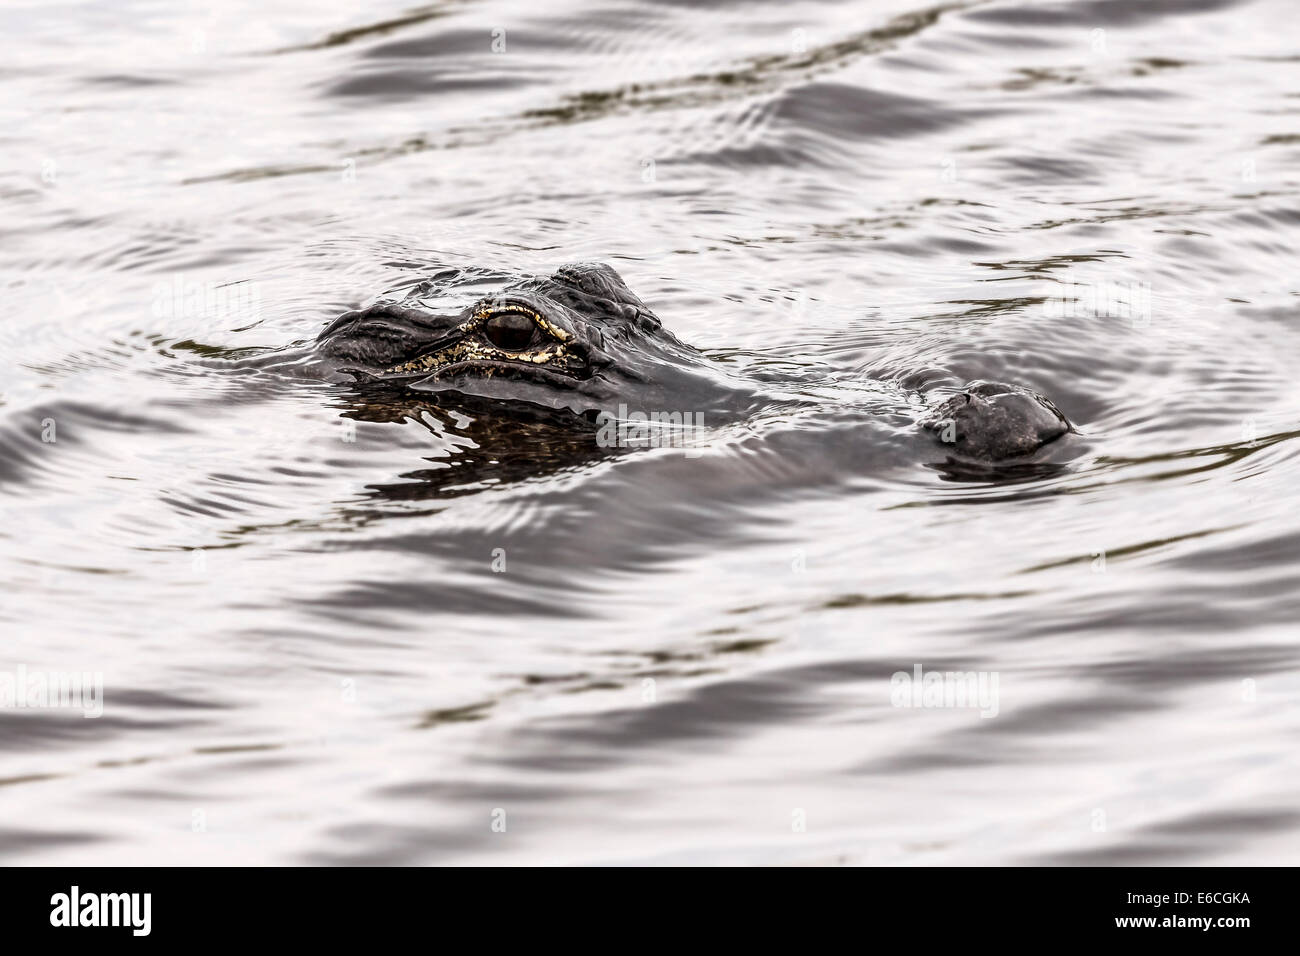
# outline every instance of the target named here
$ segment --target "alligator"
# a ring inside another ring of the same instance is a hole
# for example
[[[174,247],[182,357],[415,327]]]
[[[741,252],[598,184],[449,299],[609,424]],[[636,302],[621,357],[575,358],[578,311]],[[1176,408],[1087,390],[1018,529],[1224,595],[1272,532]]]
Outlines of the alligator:
[[[541,412],[586,424],[608,421],[618,408],[693,415],[706,422],[734,421],[755,413],[772,395],[764,383],[741,378],[674,336],[611,266],[601,263],[574,263],[559,268],[553,275],[524,278],[451,314],[427,304],[437,280],[418,284],[402,299],[386,299],[339,316],[318,335],[317,352],[341,374],[364,388],[424,397],[441,396],[518,413]],[[975,380],[943,400],[922,409],[914,422],[955,454],[981,463],[1022,459],[1075,429],[1051,401],[1026,386]]]

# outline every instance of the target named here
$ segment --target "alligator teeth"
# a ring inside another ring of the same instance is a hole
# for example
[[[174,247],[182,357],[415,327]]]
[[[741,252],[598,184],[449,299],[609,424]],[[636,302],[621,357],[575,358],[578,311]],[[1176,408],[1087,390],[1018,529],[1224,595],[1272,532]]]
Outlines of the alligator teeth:
[[[431,370],[457,362],[478,360],[489,361],[522,362],[538,365],[553,365],[561,369],[569,367],[571,358],[564,346],[560,345],[532,354],[509,353],[486,346],[474,341],[464,341],[441,351],[426,354],[387,369],[386,374],[398,374]]]

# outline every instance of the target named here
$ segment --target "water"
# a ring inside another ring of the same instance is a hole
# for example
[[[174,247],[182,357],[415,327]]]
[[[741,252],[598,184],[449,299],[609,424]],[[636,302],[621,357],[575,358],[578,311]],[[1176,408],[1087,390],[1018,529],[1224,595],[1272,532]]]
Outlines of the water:
[[[1294,247],[1300,239],[1300,62],[1285,3],[1206,0],[762,5],[443,3],[427,5],[234,1],[191,12],[164,3],[10,4],[3,17],[0,267],[7,307],[0,325],[0,671],[101,673],[103,714],[13,706],[0,711],[0,846],[8,863],[1284,863],[1300,849],[1296,803],[1300,600],[1300,386]],[[610,261],[677,335],[745,374],[825,380],[812,411],[770,410],[709,430],[693,457],[669,448],[602,457],[562,434],[408,407],[364,407],[297,367],[268,368],[249,358],[307,342],[338,313],[449,267],[540,274],[580,258]],[[1017,381],[1047,392],[1080,428],[1053,468],[992,474],[946,466],[940,449],[867,426],[849,404],[920,384],[978,378]],[[917,667],[997,678],[996,707],[893,707],[891,676]]]

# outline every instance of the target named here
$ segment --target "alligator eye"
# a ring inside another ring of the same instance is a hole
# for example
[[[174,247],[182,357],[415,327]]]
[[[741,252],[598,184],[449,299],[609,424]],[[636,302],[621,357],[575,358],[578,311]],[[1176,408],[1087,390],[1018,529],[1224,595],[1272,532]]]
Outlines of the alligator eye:
[[[533,342],[537,329],[533,320],[524,314],[513,312],[503,312],[490,317],[482,327],[485,336],[492,345],[501,350],[515,352],[523,351]]]

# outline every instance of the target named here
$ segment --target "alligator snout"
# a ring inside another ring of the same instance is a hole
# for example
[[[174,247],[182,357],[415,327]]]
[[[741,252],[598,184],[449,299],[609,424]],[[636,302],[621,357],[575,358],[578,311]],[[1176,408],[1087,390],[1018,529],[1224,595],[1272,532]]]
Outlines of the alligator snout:
[[[1025,387],[1002,383],[976,381],[967,385],[964,391],[936,406],[920,423],[956,452],[974,458],[992,460],[1027,455],[1073,430],[1072,425],[1049,399]]]

